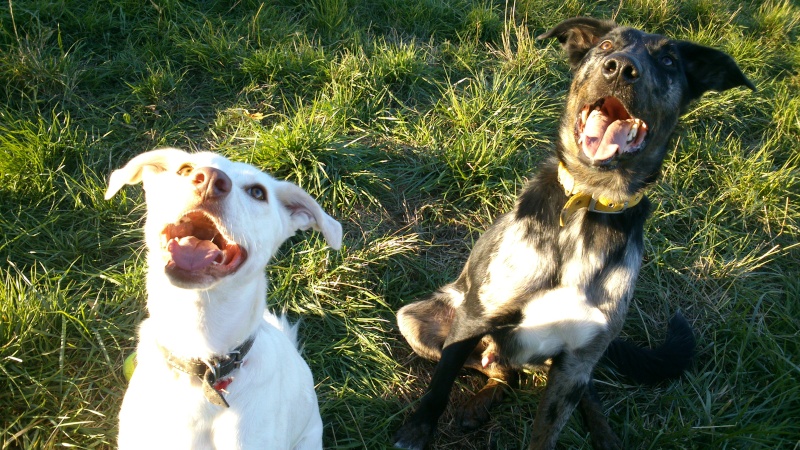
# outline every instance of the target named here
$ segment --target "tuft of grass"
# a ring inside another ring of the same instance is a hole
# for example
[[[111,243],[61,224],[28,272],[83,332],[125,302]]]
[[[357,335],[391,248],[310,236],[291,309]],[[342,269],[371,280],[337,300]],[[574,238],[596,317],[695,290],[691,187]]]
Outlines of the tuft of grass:
[[[699,345],[697,361],[687,377],[655,388],[636,386],[601,367],[596,379],[612,425],[628,448],[796,448],[800,434],[799,312],[800,232],[800,152],[798,6],[787,0],[745,3],[722,0],[638,0],[627,2],[452,0],[331,0],[258,2],[10,1],[0,12],[0,95],[9,100],[0,106],[0,399],[1,448],[114,448],[118,410],[125,388],[120,365],[135,346],[136,325],[145,317],[142,189],[130,187],[108,202],[103,199],[106,176],[134,155],[162,145],[216,151],[301,185],[344,225],[344,250],[332,253],[315,233],[303,233],[287,242],[271,267],[268,306],[301,321],[303,354],[315,374],[327,448],[389,448],[393,434],[422,393],[435,365],[414,356],[396,329],[394,312],[455,278],[479,234],[511,206],[528,176],[551,150],[570,74],[557,44],[534,40],[546,29],[573,15],[593,15],[715,47],[731,53],[758,89],[711,93],[692,105],[679,126],[659,182],[648,195],[655,206],[645,234],[646,256],[623,335],[649,346],[662,340],[668,318],[680,309],[694,327]],[[465,434],[453,424],[460,404],[485,381],[479,375],[466,373],[458,381],[435,442],[435,448],[520,448],[526,446],[545,374],[530,372],[482,430]],[[562,432],[560,446],[588,449],[586,430],[574,416]]]

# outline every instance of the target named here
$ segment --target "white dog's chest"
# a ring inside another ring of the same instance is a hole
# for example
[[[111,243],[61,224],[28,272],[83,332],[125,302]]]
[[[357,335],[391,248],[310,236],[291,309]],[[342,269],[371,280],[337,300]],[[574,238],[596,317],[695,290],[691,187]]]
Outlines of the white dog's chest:
[[[220,414],[219,407],[210,404],[204,396],[199,382],[191,382],[186,375],[177,375],[169,370],[161,368],[148,369],[140,364],[131,380],[120,414],[120,445],[124,444],[125,448],[176,448],[213,449],[212,430],[215,418]]]
[[[212,404],[205,396],[199,378],[178,372],[165,363],[163,355],[156,345],[141,342],[138,348],[139,362],[125,396],[120,416],[120,449],[159,448],[224,449],[274,448],[279,449],[319,448],[322,428],[311,372],[285,335],[265,322],[243,364],[231,374],[231,380],[224,395],[231,407],[226,408]]]
[[[153,385],[154,378],[134,376],[123,404],[121,415],[120,437],[126,448],[246,449],[251,448],[269,448],[292,449],[301,441],[307,428],[317,428],[317,424],[309,422],[317,408],[313,391],[297,392],[286,386],[274,386],[270,396],[253,391],[249,393],[236,388],[244,387],[241,373],[229,386],[229,393],[226,398],[232,406],[225,408],[212,404],[204,397],[200,383],[187,384],[185,379],[178,382],[162,382],[158,385]]]

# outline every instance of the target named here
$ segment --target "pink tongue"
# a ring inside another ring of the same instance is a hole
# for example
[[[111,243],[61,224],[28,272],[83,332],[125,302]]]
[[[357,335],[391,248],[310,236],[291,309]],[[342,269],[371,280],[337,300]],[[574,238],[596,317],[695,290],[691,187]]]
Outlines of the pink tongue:
[[[627,137],[631,129],[633,122],[632,120],[619,120],[609,123],[610,119],[599,110],[594,110],[590,114],[586,121],[583,134],[583,150],[586,156],[593,160],[597,160],[601,161],[613,157],[623,146],[627,145]]]
[[[197,270],[205,268],[211,265],[214,261],[222,252],[213,242],[206,240],[201,240],[193,236],[190,236],[179,239],[172,239],[168,244],[167,249],[170,253],[177,267],[186,270]]]

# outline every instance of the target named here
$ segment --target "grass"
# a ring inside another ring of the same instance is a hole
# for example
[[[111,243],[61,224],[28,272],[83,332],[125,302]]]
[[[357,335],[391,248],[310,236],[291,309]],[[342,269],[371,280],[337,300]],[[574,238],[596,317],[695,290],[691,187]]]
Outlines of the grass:
[[[800,138],[800,8],[793,1],[735,2],[728,0],[635,0],[627,2],[448,0],[278,0],[271,2],[10,0],[0,17],[0,139],[0,443],[3,448],[114,448],[118,408],[125,389],[120,365],[134,347],[136,326],[144,317],[141,189],[130,188],[108,203],[102,197],[108,174],[136,154],[160,146],[215,150],[301,184],[344,224],[346,242],[341,253],[326,250],[320,237],[307,233],[285,245],[271,268],[269,305],[302,320],[303,352],[315,374],[328,448],[384,448],[425,386],[434,365],[413,356],[394,325],[394,310],[456,277],[474,241],[496,216],[509,209],[526,178],[550,150],[569,77],[567,66],[555,44],[535,42],[534,36],[563,19],[584,13],[715,46],[732,54],[760,90],[713,93],[691,106],[678,129],[660,181],[649,193],[656,209],[647,224],[645,261],[623,335],[645,344],[661,340],[668,317],[679,308],[693,322],[700,352],[693,370],[681,380],[655,388],[636,386],[602,369],[596,376],[612,425],[629,448],[798,448],[800,444],[800,281],[800,154],[797,143]],[[482,383],[478,374],[460,377],[452,406],[441,422],[436,448],[521,448],[526,444],[544,375],[532,372],[482,431],[463,434],[451,422],[458,403]],[[586,432],[574,417],[559,440],[564,448],[587,448]]]

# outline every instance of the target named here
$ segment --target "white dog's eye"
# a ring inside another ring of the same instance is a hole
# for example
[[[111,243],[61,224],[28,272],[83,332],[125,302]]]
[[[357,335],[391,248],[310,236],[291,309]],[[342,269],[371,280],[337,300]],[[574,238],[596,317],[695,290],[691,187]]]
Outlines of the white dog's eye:
[[[246,192],[252,197],[257,200],[262,201],[266,201],[267,197],[267,193],[265,188],[259,185],[254,185],[246,188]]]
[[[194,168],[192,165],[188,164],[183,164],[179,169],[177,173],[179,175],[183,176],[187,176],[191,173]]]

